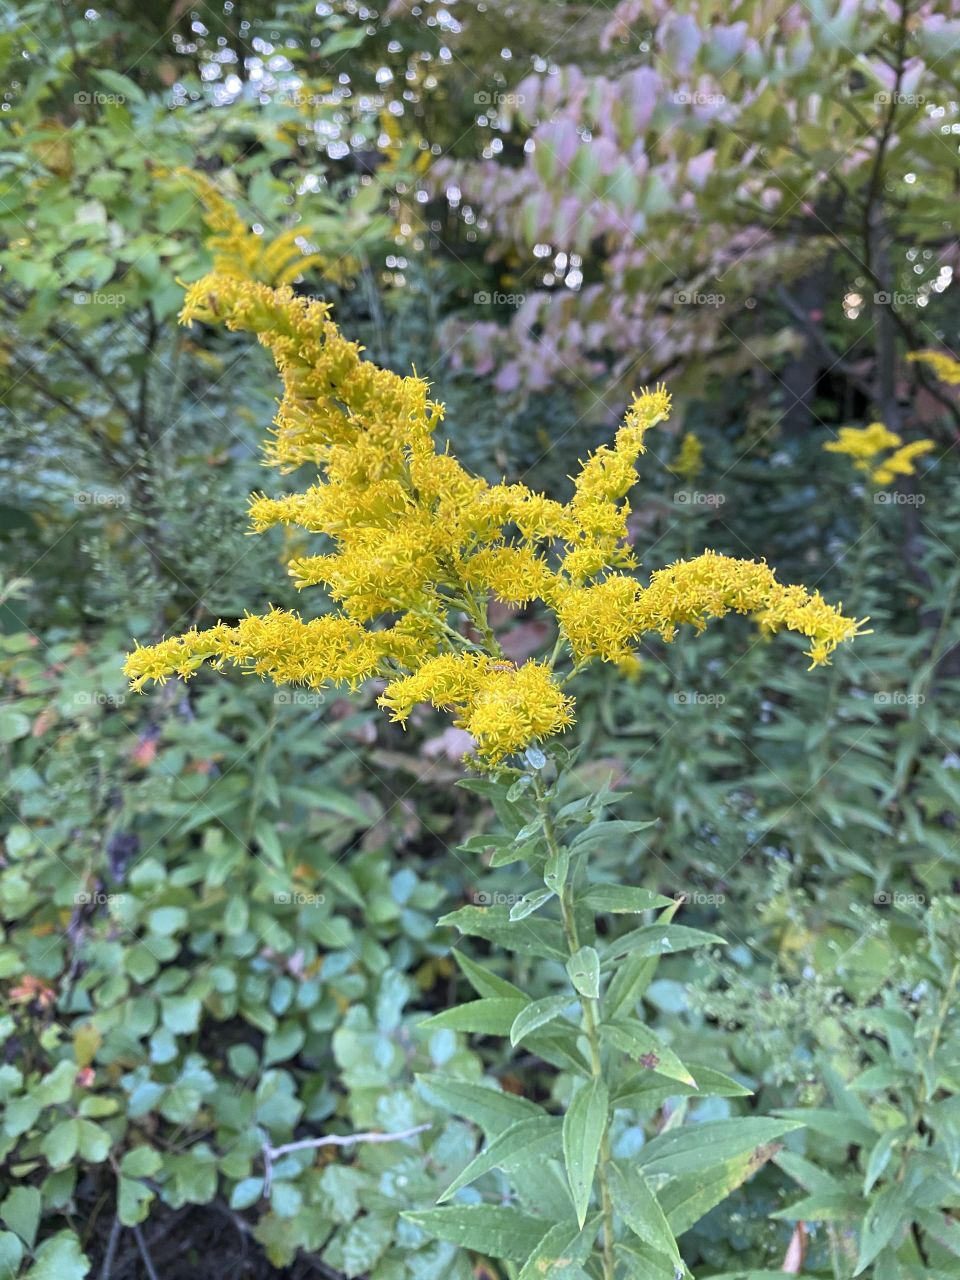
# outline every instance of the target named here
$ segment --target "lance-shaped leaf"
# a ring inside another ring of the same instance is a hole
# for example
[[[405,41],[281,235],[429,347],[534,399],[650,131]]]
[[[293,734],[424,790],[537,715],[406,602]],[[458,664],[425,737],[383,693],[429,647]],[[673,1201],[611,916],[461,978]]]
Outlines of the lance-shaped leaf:
[[[434,1106],[438,1106],[479,1126],[488,1137],[496,1136],[520,1121],[545,1115],[541,1108],[528,1099],[485,1085],[432,1074],[418,1076],[418,1083],[427,1101]]]
[[[434,1238],[452,1243],[488,1256],[523,1261],[536,1248],[543,1236],[547,1223],[542,1219],[513,1208],[489,1205],[448,1205],[433,1209],[404,1212],[402,1217],[420,1227]]]
[[[561,1123],[560,1117],[541,1116],[518,1122],[497,1137],[465,1167],[439,1198],[438,1203],[446,1202],[462,1188],[492,1169],[508,1167],[514,1159],[536,1155],[545,1158],[561,1154]]]
[[[647,1174],[662,1174],[677,1175],[704,1169],[706,1156],[713,1164],[737,1157],[774,1141],[786,1133],[804,1126],[800,1122],[762,1117],[741,1117],[733,1119],[694,1123],[665,1132],[650,1140],[638,1154],[637,1161]]]
[[[675,900],[642,888],[612,884],[604,884],[591,886],[581,900],[596,912],[619,914],[635,914],[653,908],[670,906]]]
[[[611,1194],[615,1208],[631,1231],[641,1239],[660,1252],[667,1254],[677,1264],[681,1262],[679,1251],[665,1214],[642,1172],[638,1167],[622,1162],[613,1162],[610,1167],[609,1176]]]
[[[603,963],[606,968],[627,954],[635,954],[647,957],[657,957],[709,945],[725,945],[725,940],[719,936],[685,926],[672,925],[656,925],[644,926],[631,931],[609,943],[604,952]]]
[[[600,1220],[598,1216],[593,1218],[581,1229],[576,1223],[557,1223],[548,1230],[519,1273],[518,1280],[574,1280],[589,1254],[598,1230]]]
[[[544,997],[529,1004],[518,1014],[510,1030],[511,1045],[515,1046],[526,1037],[545,1025],[560,1017],[575,1004],[575,1000],[568,995]]]
[[[572,984],[579,994],[588,999],[595,999],[599,998],[600,980],[600,965],[598,953],[592,946],[583,946],[567,960],[566,969]]]
[[[427,1019],[419,1025],[428,1029],[446,1028],[467,1033],[502,1036],[507,1036],[516,1017],[528,1003],[527,998],[489,997],[447,1009]]]
[[[698,1083],[676,1054],[670,1049],[644,1024],[632,1021],[604,1024],[600,1032],[607,1042],[640,1063],[649,1070],[696,1088]]]
[[[598,1077],[583,1085],[575,1094],[563,1121],[563,1154],[578,1223],[582,1227],[585,1222],[602,1139],[607,1123],[609,1097],[606,1084]]]

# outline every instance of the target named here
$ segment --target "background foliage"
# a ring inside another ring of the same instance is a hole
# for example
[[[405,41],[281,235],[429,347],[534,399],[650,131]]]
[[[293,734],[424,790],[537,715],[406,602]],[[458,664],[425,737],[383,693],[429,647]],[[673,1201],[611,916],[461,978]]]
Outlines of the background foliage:
[[[666,648],[651,642],[635,681],[602,669],[584,677],[573,779],[582,794],[606,785],[611,826],[591,853],[598,876],[685,900],[679,919],[723,937],[727,945],[665,957],[643,994],[646,1018],[679,1055],[732,1077],[748,1093],[706,1097],[666,1084],[615,1141],[618,1162],[699,1124],[777,1115],[798,1127],[731,1152],[724,1199],[680,1237],[684,1262],[698,1276],[960,1276],[960,1026],[956,1013],[960,794],[956,393],[902,358],[914,348],[956,349],[954,200],[960,15],[951,4],[714,5],[282,4],[52,6],[38,1],[4,9],[0,31],[4,139],[0,157],[0,434],[2,855],[0,1276],[369,1276],[376,1280],[517,1273],[485,1262],[484,1240],[436,1240],[427,1214],[506,1114],[569,1101],[570,1077],[535,1053],[427,1019],[465,1004],[480,960],[536,1000],[557,992],[557,968],[434,922],[466,904],[506,910],[537,885],[524,864],[497,854],[501,797],[457,787],[463,742],[426,713],[405,735],[371,713],[376,689],[351,702],[220,679],[132,698],[119,675],[128,640],[243,613],[275,575],[276,541],[246,538],[240,494],[271,484],[256,455],[275,389],[265,358],[232,336],[176,328],[181,287],[209,266],[203,200],[181,169],[206,175],[268,243],[287,232],[309,260],[297,289],[334,300],[340,324],[382,363],[428,376],[448,406],[457,453],[483,473],[557,491],[642,380],[668,375],[680,402],[675,421],[703,441],[704,471],[684,480],[670,470],[679,442],[663,432],[652,444],[633,535],[648,570],[706,546],[768,561],[871,621],[873,632],[814,677],[785,639],[772,648],[742,624]],[[824,445],[841,425],[876,419],[939,444],[903,486],[874,494]],[[560,1191],[542,1160],[482,1176],[457,1202],[539,1208]],[[421,1127],[410,1139],[283,1154],[265,1186],[265,1149],[314,1135]],[[543,620],[518,613],[509,640],[518,658],[543,640]]]

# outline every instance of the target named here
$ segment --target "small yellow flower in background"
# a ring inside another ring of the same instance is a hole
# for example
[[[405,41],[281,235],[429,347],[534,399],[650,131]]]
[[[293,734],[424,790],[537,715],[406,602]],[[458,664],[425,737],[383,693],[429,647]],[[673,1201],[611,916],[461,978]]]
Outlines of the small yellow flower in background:
[[[684,436],[678,454],[668,468],[671,473],[688,482],[695,480],[703,472],[703,446],[694,432],[687,432]]]
[[[930,439],[923,439],[904,444],[901,437],[880,423],[874,423],[864,428],[841,427],[838,438],[823,445],[824,451],[850,456],[855,468],[866,475],[872,484],[881,486],[893,483],[898,476],[915,475],[914,460],[935,448],[935,442]]]
[[[942,381],[950,385],[960,385],[960,362],[951,355],[933,350],[923,350],[911,353],[907,357],[908,361],[923,363],[929,366],[937,377]]]
[[[296,554],[286,566],[300,589],[322,586],[331,611],[309,620],[279,609],[135,649],[124,667],[134,689],[175,675],[189,679],[205,661],[218,670],[228,663],[277,683],[358,685],[372,676],[386,681],[379,703],[401,724],[419,702],[449,711],[474,740],[479,760],[491,765],[574,724],[574,700],[563,688],[575,672],[592,660],[610,661],[631,676],[639,669],[636,647],[648,632],[671,641],[682,622],[702,631],[709,620],[733,612],[754,615],[767,632],[788,628],[807,637],[812,664],[824,663],[838,644],[855,636],[861,625],[802,587],[781,585],[767,565],[708,553],[654,573],[647,587],[624,570],[636,565],[626,540],[628,503],[646,433],[669,415],[670,397],[662,386],[634,397],[613,440],[581,462],[569,501],[562,503],[519,484],[491,484],[469,472],[433,439],[444,409],[429,398],[427,382],[377,368],[338,332],[326,305],[230,272],[209,275],[188,289],[181,322],[198,319],[255,334],[274,356],[285,390],[265,454],[267,463],[285,472],[310,463],[320,472],[315,484],[277,499],[254,494],[249,507],[254,532],[290,525],[326,539],[316,555]],[[556,617],[560,635],[551,658],[517,665],[505,657],[488,620],[492,599],[516,606],[538,601]],[[563,676],[555,665],[567,654],[573,671]]]

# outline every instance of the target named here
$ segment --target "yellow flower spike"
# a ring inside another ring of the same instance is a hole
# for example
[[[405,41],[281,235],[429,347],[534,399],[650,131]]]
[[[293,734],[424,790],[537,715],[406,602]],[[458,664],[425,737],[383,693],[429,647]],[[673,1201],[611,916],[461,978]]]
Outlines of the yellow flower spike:
[[[928,349],[910,353],[907,357],[907,361],[924,363],[929,366],[938,379],[950,385],[960,385],[960,362],[949,354]]]
[[[935,448],[935,441],[926,438],[905,444],[897,433],[890,431],[881,423],[874,423],[865,428],[841,428],[838,439],[823,444],[824,451],[846,455],[851,458],[854,468],[864,473],[873,485],[884,486],[893,483],[898,476],[915,475],[913,460]]]
[[[668,468],[673,474],[690,483],[703,472],[703,447],[697,436],[692,432],[687,432],[684,436],[678,454]]]
[[[279,683],[356,685],[372,676],[387,681],[378,702],[402,725],[418,702],[449,711],[474,738],[479,761],[489,766],[566,730],[574,722],[573,703],[553,669],[566,649],[577,668],[593,659],[614,662],[632,679],[640,668],[635,646],[650,631],[670,640],[684,621],[699,629],[730,611],[754,614],[766,632],[788,627],[808,637],[812,662],[821,662],[860,627],[813,593],[779,584],[767,566],[708,554],[654,573],[647,588],[622,571],[635,563],[627,540],[627,494],[635,482],[646,432],[669,413],[670,398],[662,387],[634,398],[611,445],[601,447],[582,464],[570,501],[561,503],[520,484],[491,484],[467,471],[432,438],[443,414],[424,381],[378,369],[338,332],[326,305],[231,274],[214,273],[189,288],[181,320],[203,320],[254,333],[273,354],[285,388],[266,461],[285,470],[312,461],[321,473],[305,490],[276,498],[254,494],[249,514],[256,533],[278,525],[302,528],[289,569],[299,587],[323,586],[336,611],[308,621],[281,609],[137,648],[127,659],[126,672],[134,688],[175,675],[189,679],[204,662],[216,668],[231,664]],[[558,618],[559,640],[551,661],[506,662],[484,618],[493,598],[515,606],[540,601]],[[904,468],[922,451],[913,444],[887,460],[887,466]],[[310,555],[313,534],[328,539]]]

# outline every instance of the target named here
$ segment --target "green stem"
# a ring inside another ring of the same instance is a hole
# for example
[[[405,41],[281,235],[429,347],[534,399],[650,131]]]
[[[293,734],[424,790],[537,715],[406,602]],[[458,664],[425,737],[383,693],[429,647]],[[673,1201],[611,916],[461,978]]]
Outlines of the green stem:
[[[604,1280],[615,1280],[616,1268],[614,1252],[613,1207],[607,1176],[607,1167],[611,1159],[609,1132],[605,1129],[601,1143],[597,1172],[603,1223],[603,1241],[602,1260]],[[583,1029],[588,1043],[592,1075],[595,1080],[603,1077],[600,1035],[602,1016],[600,998],[579,996],[583,1014]],[[559,842],[541,777],[537,772],[535,776],[535,792],[539,811],[543,819],[545,838],[551,861],[555,866],[559,861]],[[565,881],[559,900],[564,931],[571,956],[580,950],[571,885]]]

